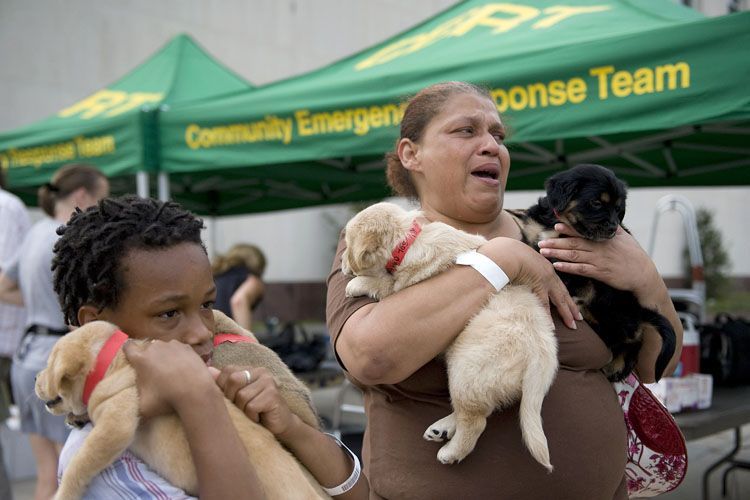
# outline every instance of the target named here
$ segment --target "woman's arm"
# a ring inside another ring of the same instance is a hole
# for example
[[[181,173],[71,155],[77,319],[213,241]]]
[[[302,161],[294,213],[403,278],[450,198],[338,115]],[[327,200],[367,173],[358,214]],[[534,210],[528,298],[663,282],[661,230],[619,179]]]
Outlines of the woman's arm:
[[[332,488],[345,482],[352,475],[354,463],[348,453],[343,449],[329,436],[303,422],[299,417],[292,413],[280,394],[274,378],[266,368],[248,368],[251,372],[251,381],[247,384],[244,367],[228,366],[219,373],[215,372],[216,382],[226,396],[252,420],[260,423],[270,430],[297,458],[310,472],[323,487]],[[350,490],[335,497],[343,499],[366,499],[370,495],[366,478],[360,474],[360,478]]]
[[[251,330],[252,316],[252,307],[261,296],[265,287],[263,283],[257,276],[251,275],[236,289],[230,300],[233,319],[246,330]]]
[[[540,242],[541,255],[561,260],[553,264],[556,269],[568,273],[586,276],[599,280],[615,288],[633,292],[641,305],[659,312],[672,324],[676,335],[676,344],[675,353],[665,369],[664,375],[672,374],[679,361],[682,347],[683,329],[667,289],[652,260],[640,246],[634,237],[619,227],[614,239],[596,242],[580,238],[578,234],[566,225],[557,223],[555,229],[569,238],[554,238]],[[642,381],[648,383],[655,381],[655,365],[661,346],[661,339],[655,331],[647,330],[636,370]]]
[[[216,385],[205,364],[189,345],[174,341],[166,342],[154,341],[141,348],[131,343],[125,345],[125,354],[136,371],[141,413],[144,418],[175,411],[182,422],[196,468],[200,499],[223,499],[232,498],[263,499],[264,495],[257,477],[250,463],[245,449],[230,419],[222,392]]]
[[[369,385],[395,383],[402,381],[444,350],[465,326],[473,315],[480,310],[494,290],[487,280],[474,269],[464,266],[455,266],[445,272],[402,290],[378,302],[363,306],[348,318],[336,340],[336,351],[348,371],[361,382]],[[512,238],[493,238],[478,250],[492,259],[503,269],[513,283],[529,284],[546,305],[551,301],[557,308],[566,324],[575,327],[574,317],[579,317],[578,310],[549,262],[528,246]],[[340,269],[340,246],[336,266]]]

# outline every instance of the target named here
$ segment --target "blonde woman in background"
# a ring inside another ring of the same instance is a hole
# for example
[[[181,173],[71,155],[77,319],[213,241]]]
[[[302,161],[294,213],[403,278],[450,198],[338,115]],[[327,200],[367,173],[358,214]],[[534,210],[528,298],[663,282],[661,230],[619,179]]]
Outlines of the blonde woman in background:
[[[264,285],[262,278],[266,265],[266,259],[263,253],[257,246],[248,244],[235,244],[226,254],[217,256],[213,264],[212,269],[217,289],[217,295],[214,308],[223,312],[232,318],[241,326],[246,329],[251,330],[252,312],[262,300]]]

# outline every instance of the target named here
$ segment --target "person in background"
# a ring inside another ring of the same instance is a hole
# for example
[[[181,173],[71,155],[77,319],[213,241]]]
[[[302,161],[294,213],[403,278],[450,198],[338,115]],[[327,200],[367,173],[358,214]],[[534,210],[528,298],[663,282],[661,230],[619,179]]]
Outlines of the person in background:
[[[215,258],[212,268],[217,289],[215,308],[223,312],[233,319],[243,328],[250,330],[253,319],[253,311],[262,299],[264,288],[262,278],[266,265],[266,258],[262,252],[257,246],[248,244],[236,244],[225,254]]]
[[[12,357],[17,347],[22,334],[25,321],[25,309],[17,304],[0,302],[0,425],[2,425],[10,415],[9,411],[12,401],[10,383],[10,373]],[[4,170],[0,169],[0,272],[16,259],[20,243],[28,231],[30,224],[29,216],[25,206],[19,198],[5,190]],[[0,444],[0,499],[12,499],[12,494]]]
[[[652,261],[631,235],[620,228],[613,239],[601,242],[584,241],[568,227],[558,223],[555,229],[570,237],[542,241],[542,254],[560,261],[553,264],[522,242],[520,229],[503,206],[511,159],[504,141],[506,130],[488,91],[464,82],[447,82],[426,87],[412,98],[405,110],[395,151],[387,155],[387,179],[396,194],[418,200],[425,217],[488,238],[471,266],[457,265],[442,273],[377,301],[366,297],[347,298],[344,291],[350,278],[341,272],[341,256],[346,244],[342,237],[328,280],[327,322],[337,356],[350,377],[363,389],[368,421],[363,445],[364,466],[371,488],[371,498],[490,498],[494,499],[625,500],[626,428],[617,395],[601,370],[610,360],[612,354],[582,317],[554,270],[590,276],[618,288],[633,291],[642,305],[658,310],[673,323],[679,341],[666,372],[671,373],[680,357],[682,330],[665,286]],[[424,440],[422,435],[431,424],[451,413],[445,361],[439,356],[496,290],[492,277],[504,272],[510,282],[529,285],[546,306],[551,302],[558,343],[560,369],[544,401],[542,416],[554,471],[550,473],[532,458],[523,444],[518,423],[518,403],[491,414],[474,450],[459,463],[444,466],[435,455],[442,444]],[[661,341],[656,332],[648,332],[636,368],[642,382],[654,382],[655,364]]]
[[[69,331],[52,284],[52,268],[53,248],[58,238],[56,231],[59,226],[66,223],[76,209],[86,209],[109,194],[109,184],[105,176],[95,167],[84,164],[72,164],[60,167],[49,182],[38,189],[39,205],[47,216],[33,225],[21,243],[17,258],[1,271],[0,278],[0,300],[8,303],[23,304],[26,309],[25,333],[13,359],[11,374],[13,395],[20,412],[21,431],[29,435],[37,470],[35,500],[46,500],[53,496],[57,488],[57,466],[60,449],[68,434],[63,417],[51,415],[34,393],[35,375],[45,367],[49,353],[58,339]]]

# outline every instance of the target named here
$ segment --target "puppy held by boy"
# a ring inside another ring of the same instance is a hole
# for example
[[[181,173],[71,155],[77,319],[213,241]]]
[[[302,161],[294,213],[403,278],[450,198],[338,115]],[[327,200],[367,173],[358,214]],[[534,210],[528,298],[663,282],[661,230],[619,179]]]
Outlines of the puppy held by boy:
[[[473,450],[490,414],[520,400],[519,418],[523,439],[532,456],[548,470],[552,470],[547,442],[542,425],[541,411],[544,398],[556,376],[558,366],[557,347],[552,320],[534,293],[527,286],[507,285],[492,296],[485,307],[471,320],[444,353],[446,362],[453,413],[431,425],[424,433],[424,439],[432,441],[450,440],[438,451],[438,459],[445,464],[461,461]],[[347,223],[345,230],[346,248],[342,256],[342,271],[355,276],[346,287],[347,296],[368,295],[378,300],[439,273],[456,263],[461,254],[474,251],[486,242],[485,238],[458,230],[440,222],[427,222],[419,211],[408,212],[391,203],[379,203],[362,210]]]
[[[103,377],[93,389],[89,389],[91,376],[101,358],[99,354],[114,334],[122,335],[117,326],[103,321],[93,321],[71,332],[57,342],[48,360],[48,367],[39,373],[35,390],[52,414],[67,415],[68,422],[79,427],[90,419],[95,425],[63,476],[57,495],[58,499],[80,498],[93,477],[111,463],[128,448],[172,484],[195,496],[198,491],[196,474],[188,443],[178,416],[171,414],[140,421],[138,414],[138,397],[135,373],[120,349],[114,353]],[[226,399],[226,407],[268,498],[328,498],[309,474],[267,429],[249,419],[230,401]],[[308,405],[309,391],[293,375],[273,351],[256,342],[234,344],[229,342],[217,347],[218,351],[226,350],[235,361],[243,360],[242,366],[268,367],[280,381],[283,396],[291,408],[297,408],[300,417],[311,425],[318,425],[315,413]],[[220,322],[228,321],[220,312],[214,311]],[[140,345],[150,341],[136,340]]]
[[[245,478],[256,477],[249,483],[270,498],[330,498],[305,467],[278,441],[278,426],[273,433],[252,405],[254,397],[265,393],[265,401],[284,411],[275,413],[283,428],[318,437],[319,424],[308,391],[274,352],[254,341],[254,336],[211,308],[216,291],[208,258],[200,237],[202,221],[175,204],[130,196],[105,200],[83,212],[75,213],[68,224],[57,231],[62,235],[55,246],[54,283],[67,323],[80,327],[59,339],[36,383],[36,392],[52,413],[68,415],[70,422],[80,426],[91,421],[63,460],[63,472],[56,498],[80,498],[95,478],[104,490],[109,486],[97,476],[127,449],[170,484],[194,496],[204,491],[205,484],[198,485],[198,471],[231,471]],[[194,435],[198,425],[202,437],[214,430],[226,438],[240,467],[233,469],[230,463],[207,466],[206,456],[216,458],[210,443],[195,445],[184,419],[188,418]],[[149,358],[148,370],[136,372],[123,351],[142,362]],[[215,417],[235,428],[236,432],[220,433],[211,420]],[[150,391],[148,418],[141,418],[144,401],[138,390]],[[215,383],[206,364],[223,369]],[[323,435],[324,445],[332,444],[338,461],[340,449]],[[212,474],[211,490],[227,491],[223,484],[217,488]],[[165,353],[163,360],[147,356],[149,352]]]
[[[511,210],[521,229],[524,242],[539,250],[539,242],[544,239],[559,236],[554,230],[555,223],[562,222],[578,232],[583,238],[595,241],[607,240],[614,237],[624,218],[627,194],[625,184],[616,177],[612,171],[599,165],[583,164],[549,177],[545,185],[547,194],[539,199],[538,203],[527,210]],[[603,370],[610,381],[622,381],[632,372],[636,364],[646,330],[655,330],[661,338],[662,344],[656,363],[656,379],[661,378],[667,365],[674,354],[676,337],[673,327],[666,318],[654,310],[641,306],[633,293],[617,289],[588,277],[559,272],[560,277],[578,304],[583,316],[612,352],[613,359]]]

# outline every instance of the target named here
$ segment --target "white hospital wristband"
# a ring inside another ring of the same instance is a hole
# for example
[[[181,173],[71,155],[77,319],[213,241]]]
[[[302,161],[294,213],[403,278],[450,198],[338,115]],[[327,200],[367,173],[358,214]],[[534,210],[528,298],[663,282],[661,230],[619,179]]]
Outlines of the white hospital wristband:
[[[508,277],[505,273],[493,260],[486,256],[474,250],[459,254],[456,259],[456,264],[461,265],[467,265],[472,267],[477,271],[494,287],[496,291],[500,291],[510,281]]]
[[[344,443],[332,434],[325,433],[329,436],[337,443],[339,447],[346,451],[353,460],[354,466],[352,473],[342,484],[332,488],[326,488],[321,486],[325,493],[332,497],[343,494],[352,489],[360,478],[361,470],[361,465],[357,455],[350,450]]]

